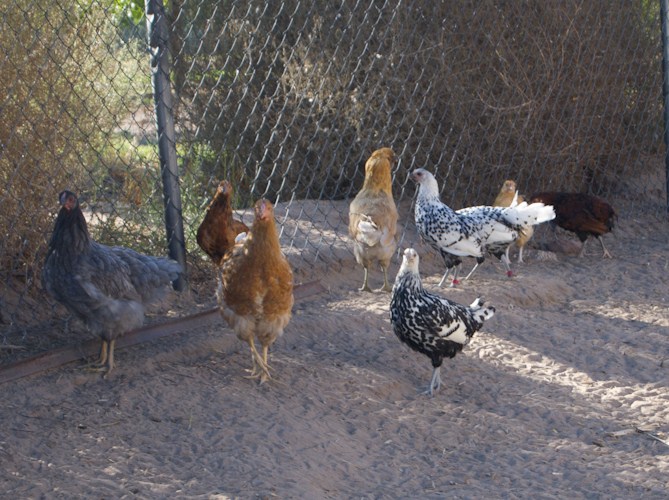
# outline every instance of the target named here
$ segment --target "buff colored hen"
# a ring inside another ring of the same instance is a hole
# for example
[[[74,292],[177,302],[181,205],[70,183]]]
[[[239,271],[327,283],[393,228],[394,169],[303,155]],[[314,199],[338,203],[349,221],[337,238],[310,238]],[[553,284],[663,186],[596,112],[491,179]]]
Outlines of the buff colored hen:
[[[382,148],[373,152],[365,166],[365,178],[362,188],[351,203],[349,209],[349,234],[354,244],[354,253],[356,260],[364,269],[363,284],[359,291],[371,291],[368,282],[369,268],[378,262],[383,272],[384,278],[384,284],[378,291],[391,292],[391,287],[387,276],[389,264],[397,246],[396,237],[398,214],[392,193],[392,184],[391,169],[396,157],[391,148]]]
[[[521,203],[525,201],[522,195],[517,193],[517,187],[515,181],[511,180],[506,180],[503,185],[492,206],[508,207],[515,203]],[[533,236],[534,232],[533,226],[529,225],[521,230],[515,244],[518,248],[518,263],[524,263],[523,258],[523,250],[525,246]],[[509,256],[508,254],[510,246],[507,249],[507,260]]]

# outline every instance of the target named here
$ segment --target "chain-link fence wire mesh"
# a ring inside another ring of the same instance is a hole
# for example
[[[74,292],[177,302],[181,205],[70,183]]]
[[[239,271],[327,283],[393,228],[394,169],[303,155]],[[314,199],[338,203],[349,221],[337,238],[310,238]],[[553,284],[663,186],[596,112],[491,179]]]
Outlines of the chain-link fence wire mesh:
[[[454,208],[491,202],[505,178],[513,178],[525,194],[545,189],[590,192],[614,200],[619,210],[636,210],[660,216],[666,210],[663,174],[661,42],[658,1],[593,1],[468,2],[448,1],[211,0],[186,2],[175,0],[166,5],[170,29],[171,74],[182,207],[191,282],[213,273],[195,242],[195,233],[219,179],[231,179],[236,192],[234,208],[245,209],[262,195],[277,203],[283,241],[299,279],[311,279],[352,255],[346,233],[348,202],[362,185],[365,160],[376,147],[392,146],[400,160],[394,171],[394,193],[407,228],[415,188],[406,180],[409,170],[423,166],[436,173],[444,200]],[[0,262],[0,344],[12,344],[18,331],[24,344],[30,325],[68,315],[48,299],[40,286],[40,272],[57,207],[56,194],[66,187],[79,193],[95,239],[107,244],[121,244],[152,254],[166,254],[162,196],[146,28],[142,10],[130,1],[7,0],[0,8],[0,117],[0,176],[2,183]]]

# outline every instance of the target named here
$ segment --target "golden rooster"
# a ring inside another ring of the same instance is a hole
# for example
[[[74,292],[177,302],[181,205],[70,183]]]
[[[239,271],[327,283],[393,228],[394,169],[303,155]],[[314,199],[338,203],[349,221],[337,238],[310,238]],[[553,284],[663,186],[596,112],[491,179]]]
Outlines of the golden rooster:
[[[395,158],[392,148],[382,148],[373,152],[365,166],[365,177],[362,189],[358,193],[350,205],[349,212],[349,234],[354,244],[354,253],[356,260],[364,269],[364,279],[360,291],[371,291],[368,284],[368,268],[378,261],[384,274],[384,285],[376,291],[391,291],[387,274],[390,261],[397,246],[396,236],[398,213],[392,194],[392,187],[391,168]]]
[[[506,207],[511,206],[514,201],[518,204],[524,201],[523,195],[517,194],[517,187],[515,181],[511,180],[506,180],[503,185],[499,193],[493,202],[493,206]],[[529,225],[523,226],[523,228],[515,242],[519,249],[518,258],[518,263],[524,263],[522,256],[523,256],[523,250],[525,246],[533,236],[534,232],[533,226]],[[509,247],[506,248],[507,258],[509,258]]]
[[[292,270],[280,247],[279,236],[275,223],[273,206],[268,200],[262,199],[255,203],[255,217],[252,227],[243,242],[239,243],[224,257],[220,269],[217,296],[222,317],[235,332],[239,339],[248,343],[252,353],[253,369],[250,377],[260,378],[261,383],[270,379],[268,360],[268,349],[283,332],[291,317],[291,312],[294,301]],[[262,355],[258,353],[255,344],[256,336],[262,347]]]
[[[233,189],[230,181],[222,180],[219,185],[213,199],[207,208],[204,218],[197,231],[197,243],[216,265],[220,264],[223,257],[234,245],[238,235],[249,230],[243,222],[233,219],[231,200],[233,196]]]

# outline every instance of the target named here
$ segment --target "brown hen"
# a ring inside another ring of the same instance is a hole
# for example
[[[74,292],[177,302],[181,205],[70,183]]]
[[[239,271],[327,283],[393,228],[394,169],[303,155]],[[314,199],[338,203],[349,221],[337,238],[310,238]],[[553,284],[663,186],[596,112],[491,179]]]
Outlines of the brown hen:
[[[512,180],[506,180],[503,185],[499,193],[493,202],[493,206],[507,207],[511,206],[515,198],[517,203],[522,203],[525,199],[519,193],[516,198],[517,190],[516,182]],[[529,225],[523,227],[517,239],[514,243],[518,248],[518,263],[524,263],[523,258],[523,250],[525,246],[533,236],[534,232],[533,226]],[[509,257],[509,246],[506,252],[508,260]]]
[[[397,247],[396,234],[398,214],[392,194],[392,187],[391,168],[395,158],[392,148],[382,148],[373,152],[365,166],[365,177],[362,189],[358,193],[350,205],[349,212],[349,234],[353,241],[356,260],[364,269],[363,284],[359,291],[371,291],[368,284],[368,270],[375,262],[379,263],[384,275],[384,285],[376,291],[391,292],[387,274],[389,263]]]
[[[578,257],[584,256],[588,236],[593,236],[599,240],[603,251],[603,257],[612,258],[611,254],[607,251],[601,236],[612,231],[617,216],[612,206],[604,200],[598,197],[582,193],[552,192],[535,193],[531,198],[532,203],[537,201],[553,205],[556,215],[554,222],[565,230],[575,233],[583,244]]]
[[[255,203],[255,218],[251,229],[243,242],[236,245],[223,259],[220,269],[217,295],[222,316],[240,340],[247,342],[251,349],[253,365],[251,376],[265,382],[271,378],[268,362],[268,349],[283,332],[291,317],[291,312],[294,301],[292,270],[280,247],[278,232],[275,223],[273,206],[268,200],[262,199]],[[262,346],[262,354],[258,353],[255,344],[256,337]]]
[[[223,257],[234,245],[238,235],[249,230],[243,222],[233,219],[233,213],[231,205],[231,200],[233,196],[233,189],[230,181],[222,180],[219,185],[213,199],[207,208],[204,218],[197,231],[197,242],[200,247],[212,260],[216,265],[220,264]]]

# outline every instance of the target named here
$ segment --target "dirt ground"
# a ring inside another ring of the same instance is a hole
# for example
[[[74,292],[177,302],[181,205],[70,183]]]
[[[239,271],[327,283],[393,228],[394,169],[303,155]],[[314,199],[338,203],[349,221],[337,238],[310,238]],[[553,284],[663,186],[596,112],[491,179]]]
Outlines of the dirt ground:
[[[247,347],[221,324],[117,351],[115,372],[106,380],[74,363],[0,386],[3,434],[0,438],[0,489],[7,497],[28,498],[572,498],[667,498],[669,488],[669,222],[621,215],[615,233],[604,238],[614,259],[602,259],[598,242],[590,241],[586,258],[528,250],[523,265],[514,264],[516,276],[509,280],[498,263],[490,260],[457,289],[436,289],[443,270],[439,259],[406,231],[400,247],[414,246],[421,256],[421,273],[427,287],[459,302],[469,303],[480,294],[498,310],[465,350],[442,367],[443,387],[432,399],[422,394],[432,373],[429,359],[402,346],[390,329],[388,294],[358,293],[363,273],[346,250],[336,256],[344,264],[320,278],[327,291],[296,302],[292,321],[270,354],[275,378],[265,385],[244,377],[252,361]],[[380,285],[380,272],[371,271],[372,286]],[[390,273],[394,278],[400,259],[396,259]]]

